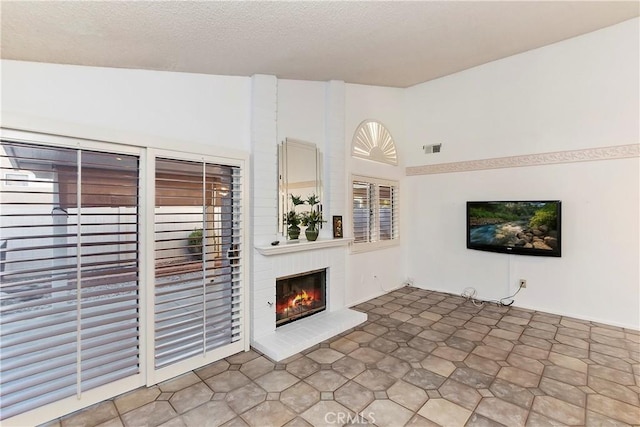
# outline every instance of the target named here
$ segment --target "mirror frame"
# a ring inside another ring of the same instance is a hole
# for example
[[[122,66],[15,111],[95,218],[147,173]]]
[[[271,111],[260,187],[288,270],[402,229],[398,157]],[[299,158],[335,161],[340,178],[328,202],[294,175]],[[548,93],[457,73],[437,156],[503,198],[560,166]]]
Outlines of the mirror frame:
[[[294,160],[291,157],[293,149],[298,149],[308,152],[306,167],[310,168],[315,166],[315,193],[322,202],[323,193],[322,170],[323,165],[321,152],[314,143],[289,138],[285,138],[278,146],[278,215],[277,219],[278,225],[278,232],[287,238],[287,233],[284,216],[289,208],[289,204],[291,165]],[[308,194],[300,194],[301,197],[306,198]]]

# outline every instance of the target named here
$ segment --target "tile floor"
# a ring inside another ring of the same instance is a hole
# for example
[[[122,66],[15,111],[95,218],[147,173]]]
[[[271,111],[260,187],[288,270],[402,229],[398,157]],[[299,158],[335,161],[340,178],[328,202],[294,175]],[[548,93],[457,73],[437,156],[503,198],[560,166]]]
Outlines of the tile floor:
[[[380,426],[540,426],[563,425],[612,426],[640,424],[640,332],[545,313],[486,304],[480,307],[457,296],[406,287],[359,305],[357,309],[368,313],[368,322],[277,364],[254,351],[238,354],[148,389],[139,389],[48,424],[52,426],[220,426],[326,426],[366,424]]]

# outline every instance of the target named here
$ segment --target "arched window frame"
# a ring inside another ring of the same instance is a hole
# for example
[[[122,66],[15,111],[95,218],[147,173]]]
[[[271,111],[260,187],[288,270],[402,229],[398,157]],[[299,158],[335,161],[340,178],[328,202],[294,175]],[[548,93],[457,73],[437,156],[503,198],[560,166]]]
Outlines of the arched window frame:
[[[364,120],[356,129],[352,142],[352,157],[365,159],[396,166],[398,163],[396,146],[391,134],[381,122],[374,120]]]

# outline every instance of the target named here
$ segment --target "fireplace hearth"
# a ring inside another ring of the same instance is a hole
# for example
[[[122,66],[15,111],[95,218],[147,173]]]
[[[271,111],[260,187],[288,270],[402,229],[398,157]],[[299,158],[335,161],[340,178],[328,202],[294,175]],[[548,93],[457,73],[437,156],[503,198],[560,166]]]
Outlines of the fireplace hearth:
[[[325,310],[326,306],[326,269],[321,269],[276,279],[276,327],[280,326]]]

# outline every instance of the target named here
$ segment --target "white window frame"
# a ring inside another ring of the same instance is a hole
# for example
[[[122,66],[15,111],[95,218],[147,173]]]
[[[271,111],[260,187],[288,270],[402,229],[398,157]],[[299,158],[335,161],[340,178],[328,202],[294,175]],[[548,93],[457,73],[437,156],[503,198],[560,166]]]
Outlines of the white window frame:
[[[139,229],[140,270],[139,275],[139,372],[129,377],[82,392],[82,397],[72,396],[28,411],[2,421],[2,425],[37,425],[68,414],[145,385],[149,386],[241,351],[250,350],[250,295],[249,291],[251,255],[249,230],[251,229],[250,208],[249,154],[241,150],[223,149],[191,143],[181,151],[176,150],[165,140],[144,141],[140,140],[125,144],[107,141],[100,141],[4,128],[0,128],[1,138],[14,141],[67,148],[78,148],[103,152],[129,154],[139,156],[139,193],[140,201],[138,214],[142,224]],[[153,328],[154,274],[155,264],[154,249],[155,157],[159,156],[180,160],[198,160],[240,167],[242,173],[241,184],[243,196],[241,202],[242,232],[242,265],[240,274],[242,278],[242,339],[226,347],[213,350],[206,355],[181,362],[161,370],[154,370],[153,349],[154,332]]]
[[[352,234],[355,225],[354,216],[354,193],[353,188],[355,182],[362,182],[372,184],[375,189],[375,195],[369,202],[374,208],[373,216],[375,221],[371,224],[370,237],[371,240],[363,242],[353,242],[351,245],[351,252],[356,253],[382,249],[400,245],[400,235],[399,228],[400,224],[399,197],[399,182],[394,180],[357,175],[352,175],[350,182],[350,210],[352,229]],[[379,202],[379,186],[386,186],[393,187],[394,206],[392,209],[392,217],[395,224],[392,231],[392,239],[379,240],[380,215]]]

